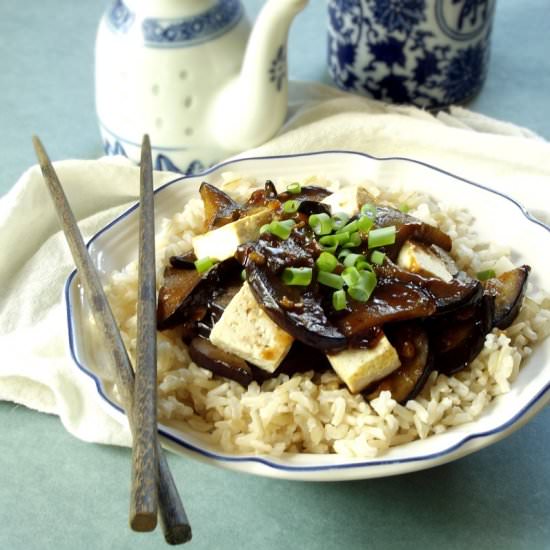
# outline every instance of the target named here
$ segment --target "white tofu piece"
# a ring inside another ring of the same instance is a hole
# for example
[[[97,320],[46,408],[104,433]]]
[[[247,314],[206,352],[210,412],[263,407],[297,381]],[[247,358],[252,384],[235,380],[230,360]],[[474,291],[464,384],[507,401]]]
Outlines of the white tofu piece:
[[[374,202],[374,199],[364,187],[359,187],[353,186],[338,191],[324,198],[321,202],[330,206],[333,214],[341,212],[346,214],[351,217],[359,213],[361,208],[364,204]]]
[[[352,393],[357,393],[363,390],[370,384],[385,377],[398,368],[401,364],[397,352],[384,334],[373,349],[349,349],[333,354],[327,355],[328,360],[335,371],[344,382]]]
[[[198,259],[206,257],[210,257],[222,261],[233,256],[239,245],[240,245],[258,238],[261,226],[270,221],[272,216],[272,211],[266,209],[228,224],[216,229],[210,231],[204,234],[193,237],[192,244],[195,254]]]
[[[444,261],[433,252],[421,244],[411,241],[406,241],[401,248],[397,260],[398,266],[415,273],[424,273],[443,280],[449,283],[453,278],[453,274],[451,274]]]
[[[245,282],[242,287],[229,303],[218,322],[214,326],[210,335],[210,341],[217,347],[234,354],[268,372],[274,372],[287,354],[293,342],[294,338],[273,322],[258,304],[247,282]]]

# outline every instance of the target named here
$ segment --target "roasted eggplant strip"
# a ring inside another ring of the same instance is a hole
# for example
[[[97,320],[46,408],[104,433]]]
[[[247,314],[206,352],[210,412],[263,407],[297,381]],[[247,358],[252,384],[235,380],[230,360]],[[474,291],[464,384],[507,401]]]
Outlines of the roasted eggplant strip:
[[[494,309],[495,298],[485,293],[476,303],[465,307],[446,316],[439,317],[431,322],[429,327],[430,341],[435,357],[435,369],[444,374],[451,375],[465,368],[479,353],[482,349],[487,335],[493,327]]]
[[[402,269],[388,259],[383,265],[376,267],[375,271],[379,279],[379,284],[382,288],[386,281],[398,281],[402,283],[407,283],[424,290],[433,298],[436,309],[433,313],[441,314],[457,308],[477,301],[484,291],[480,282],[470,277],[465,272],[458,272],[449,283],[436,277],[428,277]]]
[[[420,241],[428,245],[434,244],[446,251],[450,251],[452,247],[452,242],[450,237],[438,228],[391,207],[385,206],[377,205],[376,212],[375,226],[380,227],[395,226],[397,231],[395,244],[386,248],[386,252],[392,260],[396,259],[398,253],[405,241],[412,239]]]
[[[347,312],[334,314],[331,319],[340,330],[348,339],[356,341],[369,330],[391,322],[395,322],[427,317],[434,314],[436,310],[436,305],[434,300],[425,290],[407,282],[387,279],[380,282],[368,302],[350,301]]]
[[[205,218],[205,225],[207,230],[220,227],[238,219],[241,214],[241,209],[240,205],[224,192],[218,188],[204,181],[199,188],[199,192],[204,204]]]
[[[215,346],[209,340],[198,336],[191,341],[188,349],[191,359],[198,365],[220,376],[233,380],[246,387],[254,379],[250,366],[242,359]]]
[[[214,265],[204,276],[196,271],[167,267],[165,271],[164,283],[159,292],[157,312],[157,329],[163,330],[188,321],[199,321],[204,318],[208,310],[208,304],[217,293],[223,292],[225,288],[239,277],[241,268],[235,259],[232,258]]]
[[[177,269],[195,270],[195,263],[194,263],[197,259],[193,251],[188,251],[187,253],[180,255],[173,256],[169,259],[171,266]]]
[[[485,292],[495,296],[494,326],[500,329],[504,329],[510,326],[519,312],[525,293],[527,286],[527,281],[530,270],[530,266],[524,265],[504,273],[497,277],[489,279],[485,284]]]
[[[164,281],[163,286],[159,289],[157,312],[157,326],[160,331],[182,322],[182,318],[176,314],[178,310],[200,282],[202,277],[196,270],[180,269],[173,267],[166,267],[164,273]]]
[[[386,327],[386,335],[398,353],[401,365],[398,369],[378,383],[366,393],[366,399],[371,400],[379,396],[382,391],[390,391],[393,399],[402,404],[418,395],[433,368],[433,355],[430,351],[429,338],[426,330],[416,323]]]
[[[318,251],[316,243],[310,230],[306,227],[295,229],[287,240],[282,240],[272,235],[263,235],[256,241],[240,247],[237,256],[240,262],[245,266],[247,279],[258,302],[270,318],[284,330],[303,343],[324,350],[344,349],[347,344],[346,338],[328,319],[321,303],[322,296],[317,285],[305,287],[290,286],[283,283],[279,275],[285,267],[312,267]]]

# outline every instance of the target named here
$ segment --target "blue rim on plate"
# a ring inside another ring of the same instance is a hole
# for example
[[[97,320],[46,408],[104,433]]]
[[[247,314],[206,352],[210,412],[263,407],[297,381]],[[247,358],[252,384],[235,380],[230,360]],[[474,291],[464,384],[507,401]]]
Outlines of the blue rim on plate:
[[[256,463],[281,472],[315,472],[367,468],[378,466],[417,463],[439,459],[443,461],[446,457],[464,446],[471,441],[501,434],[517,423],[523,416],[537,405],[550,389],[550,380],[544,387],[522,408],[512,417],[495,428],[466,435],[457,442],[438,452],[421,454],[404,458],[374,459],[359,461],[314,465],[290,465],[278,463],[275,458],[255,455],[228,455],[201,448],[185,440],[184,436],[176,437],[161,427],[158,433],[171,442],[203,457],[224,463]],[[355,151],[339,150],[328,150],[297,154],[240,158],[227,161],[216,165],[197,175],[177,177],[157,188],[155,194],[178,182],[207,175],[229,165],[251,161],[273,160],[336,154],[355,155],[377,161],[403,161],[419,165],[492,194],[499,196],[513,204],[528,221],[541,227],[550,234],[550,227],[532,216],[523,205],[508,195],[499,191],[459,176],[425,162],[405,157],[379,157]],[[104,401],[120,413],[124,414],[124,410],[107,395],[100,378],[92,371],[80,362],[77,355],[74,331],[70,289],[77,272],[75,269],[67,278],[64,289],[70,354],[77,367],[94,381],[98,392]],[[88,249],[96,239],[139,207],[137,202],[96,233],[87,243]]]

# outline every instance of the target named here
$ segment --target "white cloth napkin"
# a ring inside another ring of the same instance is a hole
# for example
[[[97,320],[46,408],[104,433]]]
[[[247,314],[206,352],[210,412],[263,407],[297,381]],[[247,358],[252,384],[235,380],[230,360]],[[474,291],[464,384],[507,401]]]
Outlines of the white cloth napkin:
[[[68,353],[66,319],[62,296],[63,286],[73,264],[38,169],[34,166],[24,174],[7,195],[0,200],[0,303],[0,399],[16,402],[40,411],[59,415],[66,429],[83,440],[114,444],[129,445],[129,429],[108,415],[92,381],[75,367]],[[239,156],[270,155],[336,149],[361,151],[375,155],[413,157],[480,183],[497,188],[515,197],[542,220],[550,220],[550,206],[541,205],[542,186],[550,186],[550,144],[527,130],[459,108],[434,116],[415,108],[390,106],[342,93],[323,85],[292,82],[288,122],[278,136],[264,145]],[[85,238],[90,237],[139,196],[138,170],[122,158],[106,158],[96,161],[62,161],[55,165]],[[155,184],[159,185],[175,177],[169,173],[155,173]]]

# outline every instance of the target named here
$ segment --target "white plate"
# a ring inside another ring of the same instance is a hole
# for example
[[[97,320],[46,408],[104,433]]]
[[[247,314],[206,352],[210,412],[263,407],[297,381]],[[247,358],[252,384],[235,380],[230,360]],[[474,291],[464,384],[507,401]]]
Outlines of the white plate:
[[[550,254],[543,252],[550,250],[550,228],[531,217],[525,209],[510,197],[418,161],[401,158],[378,159],[359,153],[334,151],[291,156],[244,159],[224,163],[199,176],[176,179],[157,190],[155,198],[157,217],[169,217],[181,209],[188,199],[197,196],[197,188],[206,177],[211,184],[221,183],[221,173],[229,171],[265,180],[282,178],[286,181],[303,178],[315,174],[350,182],[360,182],[367,179],[382,185],[386,182],[397,181],[430,194],[440,201],[468,208],[476,219],[476,229],[481,240],[507,244],[515,251],[514,264],[527,263],[533,267],[531,277],[538,289],[543,287],[543,275],[550,272]],[[260,475],[297,480],[320,480],[327,481],[371,478],[399,474],[427,468],[451,461],[487,446],[510,434],[539,412],[550,399],[550,338],[536,346],[533,354],[528,359],[509,393],[495,399],[476,421],[427,438],[393,448],[376,459],[349,459],[336,455],[303,454],[279,458],[250,455],[228,455],[206,445],[193,436],[165,425],[158,426],[165,445],[179,453],[232,469]],[[67,281],[65,291],[68,314],[70,351],[77,368],[95,380],[97,389],[107,410],[116,417],[123,413],[114,400],[112,384],[100,368],[102,359],[87,330],[88,311],[77,278],[73,272]],[[120,269],[136,257],[138,218],[135,205],[95,235],[87,245],[104,282],[112,271]]]

